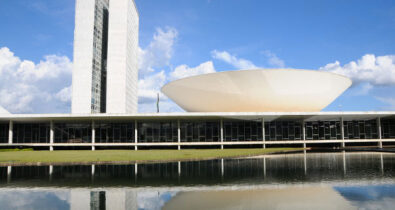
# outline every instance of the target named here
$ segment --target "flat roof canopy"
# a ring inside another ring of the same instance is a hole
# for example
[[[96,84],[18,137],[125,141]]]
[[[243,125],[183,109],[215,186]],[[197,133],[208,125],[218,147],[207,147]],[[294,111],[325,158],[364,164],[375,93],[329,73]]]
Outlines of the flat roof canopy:
[[[222,119],[256,120],[261,120],[262,118],[266,121],[281,120],[294,120],[317,121],[327,121],[338,120],[341,118],[346,121],[351,120],[368,120],[375,119],[379,117],[384,118],[395,118],[395,111],[389,111],[387,112],[204,112],[182,113],[157,113],[135,114],[0,114],[0,122],[7,122],[11,120],[17,122],[26,122],[61,121],[81,121],[88,120],[86,121],[96,120],[100,121],[111,120],[167,120],[186,119],[199,120]]]

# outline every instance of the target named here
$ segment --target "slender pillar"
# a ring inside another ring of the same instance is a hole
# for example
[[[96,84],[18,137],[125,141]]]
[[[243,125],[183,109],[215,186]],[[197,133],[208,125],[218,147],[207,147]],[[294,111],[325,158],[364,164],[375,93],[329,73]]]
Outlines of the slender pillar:
[[[136,162],[134,165],[134,179],[135,183],[137,183],[138,171],[138,165]]]
[[[224,159],[221,159],[221,178],[223,181],[224,175]]]
[[[382,148],[383,147],[382,142],[382,136],[381,123],[381,119],[379,116],[377,119],[377,127],[378,131],[379,145],[378,144],[379,148]]]
[[[262,135],[263,139],[262,137],[263,143],[263,148],[265,149],[266,148],[265,139],[265,121],[263,117],[262,120]]]
[[[92,129],[91,127],[92,131],[92,141],[91,139],[92,145],[92,151],[96,150],[95,149],[95,145],[94,147],[95,143],[95,121],[92,120],[92,125],[91,123]]]
[[[305,149],[304,152],[304,174],[307,175],[307,153]]]
[[[13,143],[13,121],[10,121],[9,124],[9,136],[8,143],[11,144]]]
[[[341,135],[342,141],[341,145],[344,149],[345,145],[345,140],[344,135],[345,137],[344,130],[344,121],[342,116],[340,120],[341,131]]]
[[[11,180],[12,166],[7,166],[7,182],[8,184]]]
[[[305,122],[303,119],[302,124],[302,132],[304,144],[303,142],[303,148],[306,149],[306,141],[305,143],[306,139],[306,129]]]
[[[384,166],[383,153],[380,153],[380,160],[381,166],[380,164],[381,168],[380,166],[382,176],[384,173]]]
[[[180,146],[181,140],[181,135],[180,124],[180,120],[177,121],[177,125],[178,139],[178,150],[181,150],[181,144]]]
[[[344,175],[345,175],[347,171],[346,166],[346,152],[344,151],[342,152],[343,156],[342,154],[343,160],[343,169]]]
[[[52,181],[53,167],[53,165],[50,165],[49,168],[49,180]]]
[[[224,137],[223,133],[224,135],[223,128],[223,119],[221,119],[220,122],[220,135],[221,145],[221,149],[224,149],[223,140],[224,140],[223,135]]]
[[[181,163],[182,162],[178,161],[178,176],[182,175],[181,174]]]
[[[138,124],[137,120],[135,120],[135,124],[134,128],[135,134],[135,142],[134,140],[135,144],[135,149],[137,152],[138,148],[137,144],[138,142],[138,131],[137,127],[138,129]],[[136,169],[137,171],[137,168]]]
[[[95,165],[91,165],[91,175],[94,176],[95,172]]]
[[[264,155],[263,160],[263,168],[264,178],[266,178],[266,158]]]
[[[54,125],[53,121],[50,121],[50,151],[53,151],[54,150],[53,146],[54,142]]]

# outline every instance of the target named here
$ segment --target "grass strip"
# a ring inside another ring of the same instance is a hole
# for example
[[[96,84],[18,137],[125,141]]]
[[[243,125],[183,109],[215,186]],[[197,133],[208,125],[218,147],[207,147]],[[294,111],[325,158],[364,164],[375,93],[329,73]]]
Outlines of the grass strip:
[[[238,157],[262,155],[270,153],[285,152],[303,150],[299,148],[268,148],[266,149],[226,149],[222,150],[216,149],[196,149],[174,150],[141,150],[137,151],[131,150],[104,150],[88,151],[84,150],[64,151],[6,151],[0,152],[0,165],[41,164],[58,164],[56,163],[68,164],[109,163],[114,162],[153,162],[174,161],[197,160]]]

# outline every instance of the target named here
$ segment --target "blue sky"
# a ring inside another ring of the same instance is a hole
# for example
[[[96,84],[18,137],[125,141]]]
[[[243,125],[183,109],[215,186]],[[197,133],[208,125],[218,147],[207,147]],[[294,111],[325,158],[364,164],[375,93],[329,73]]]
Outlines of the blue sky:
[[[150,112],[155,110],[155,94],[163,84],[174,79],[195,74],[252,67],[276,68],[280,67],[322,70],[345,74],[353,79],[354,85],[324,111],[338,111],[395,110],[395,1],[386,0],[375,1],[311,0],[301,1],[287,0],[270,1],[254,0],[136,0],[140,16],[140,94],[140,112]],[[0,25],[2,29],[0,36],[0,105],[14,113],[70,113],[70,94],[74,22],[74,0],[0,0]],[[181,111],[178,107],[163,95],[163,111]],[[50,76],[42,76],[46,72],[51,72]]]

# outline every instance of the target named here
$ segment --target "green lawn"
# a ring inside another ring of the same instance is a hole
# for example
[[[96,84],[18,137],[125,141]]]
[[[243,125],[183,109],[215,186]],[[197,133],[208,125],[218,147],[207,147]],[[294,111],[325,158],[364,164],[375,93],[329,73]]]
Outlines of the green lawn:
[[[7,151],[0,152],[0,165],[15,164],[17,165],[22,164],[35,164],[39,163],[44,164],[56,163],[60,164],[67,163],[75,163],[82,164],[86,163],[127,162],[144,162],[167,161],[197,160],[204,159],[225,158],[234,157],[251,156],[277,152],[297,150],[303,150],[299,148],[271,148],[267,149],[226,149],[222,150],[216,149],[202,149],[168,150],[141,150],[137,151],[131,150],[107,150],[85,151],[84,150],[76,151]]]

